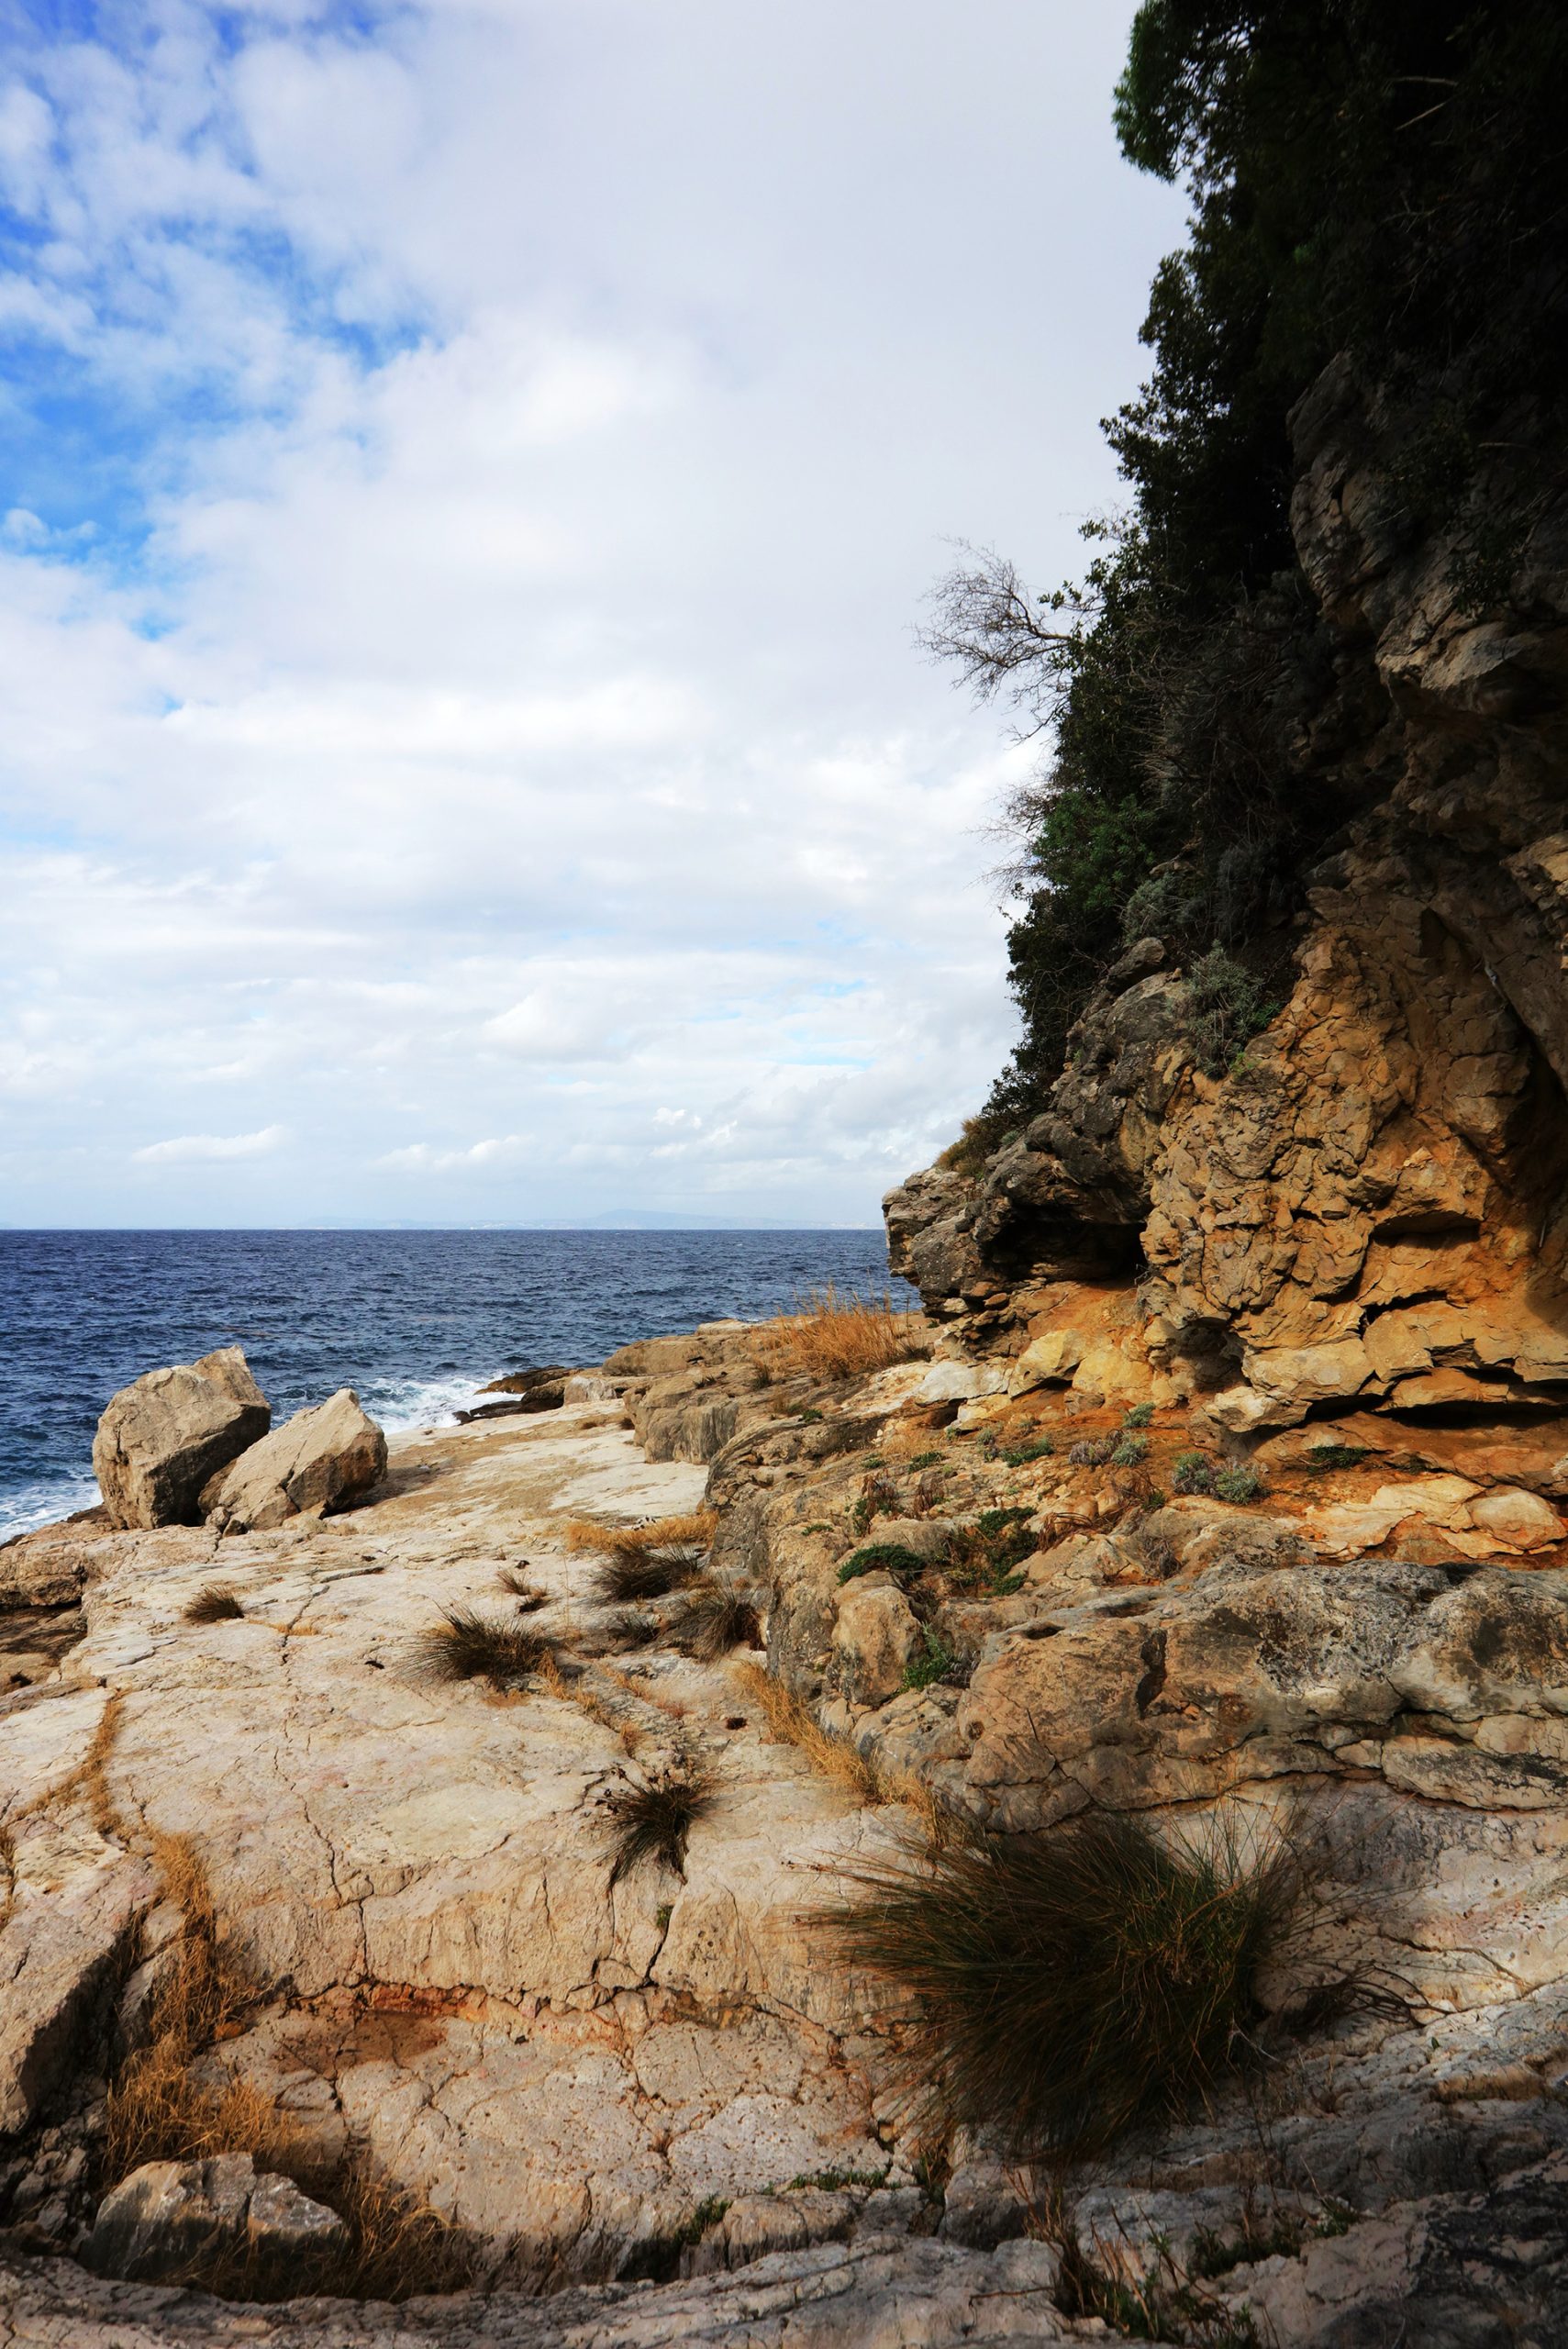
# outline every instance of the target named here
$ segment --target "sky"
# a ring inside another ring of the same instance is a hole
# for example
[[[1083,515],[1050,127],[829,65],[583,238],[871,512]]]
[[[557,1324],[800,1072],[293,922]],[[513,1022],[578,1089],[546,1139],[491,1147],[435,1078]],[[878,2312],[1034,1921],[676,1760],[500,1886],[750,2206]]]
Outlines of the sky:
[[[962,540],[1001,548],[1043,589],[1081,567],[1080,522],[1118,500],[1098,420],[1137,387],[1149,275],[1181,234],[1180,199],[1120,161],[1108,120],[1132,0],[413,0],[406,6],[41,0],[0,20],[0,1223],[72,1226],[521,1223],[641,1210],[762,1222],[872,1224],[884,1190],[931,1157],[981,1102],[1013,1039],[995,817],[1037,757],[920,652],[921,602]]]

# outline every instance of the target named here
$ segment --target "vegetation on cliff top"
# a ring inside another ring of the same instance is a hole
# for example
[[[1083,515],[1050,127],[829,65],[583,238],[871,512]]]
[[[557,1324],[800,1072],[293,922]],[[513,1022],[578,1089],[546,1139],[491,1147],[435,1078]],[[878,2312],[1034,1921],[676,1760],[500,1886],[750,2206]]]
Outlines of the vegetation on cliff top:
[[[937,591],[927,641],[977,689],[1015,700],[1027,728],[1051,733],[1050,763],[1013,803],[1023,909],[1009,940],[1024,1035],[983,1119],[991,1141],[1037,1106],[1065,1061],[1071,1027],[1126,938],[1159,933],[1189,960],[1218,948],[1252,973],[1261,1000],[1283,964],[1304,870],[1376,780],[1358,782],[1312,739],[1343,665],[1297,565],[1288,526],[1291,410],[1332,358],[1344,353],[1392,451],[1387,521],[1408,544],[1440,529],[1452,543],[1451,585],[1472,610],[1506,605],[1529,529],[1556,479],[1527,462],[1499,495],[1497,457],[1560,436],[1564,408],[1567,16],[1541,0],[1144,0],[1114,109],[1122,150],[1137,166],[1186,184],[1193,205],[1188,242],[1157,270],[1142,337],[1154,352],[1149,382],[1105,427],[1131,494],[1126,514],[1086,529],[1095,552],[1083,582],[1037,598],[1006,560],[971,553]]]

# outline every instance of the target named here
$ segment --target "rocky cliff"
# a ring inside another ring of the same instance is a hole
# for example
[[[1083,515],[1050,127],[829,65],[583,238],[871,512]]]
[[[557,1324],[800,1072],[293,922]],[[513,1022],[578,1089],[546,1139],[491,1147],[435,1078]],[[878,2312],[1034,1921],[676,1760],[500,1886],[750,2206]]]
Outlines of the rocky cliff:
[[[886,1201],[895,1263],[968,1343],[1015,1353],[1074,1310],[1073,1293],[1124,1299],[1155,1390],[1238,1439],[1371,1408],[1402,1430],[1486,1429],[1505,1442],[1548,1426],[1568,1391],[1568,507],[1560,478],[1537,489],[1528,432],[1495,458],[1486,495],[1504,510],[1539,510],[1509,619],[1473,618],[1453,584],[1454,544],[1409,531],[1376,403],[1342,362],[1329,370],[1294,413],[1296,550],[1323,620],[1296,759],[1301,792],[1344,807],[1347,818],[1308,879],[1282,1001],[1260,1035],[1231,1039],[1200,1016],[1190,978],[1158,936],[1134,940],[1090,1003],[1046,1108],[972,1176],[933,1169]]]

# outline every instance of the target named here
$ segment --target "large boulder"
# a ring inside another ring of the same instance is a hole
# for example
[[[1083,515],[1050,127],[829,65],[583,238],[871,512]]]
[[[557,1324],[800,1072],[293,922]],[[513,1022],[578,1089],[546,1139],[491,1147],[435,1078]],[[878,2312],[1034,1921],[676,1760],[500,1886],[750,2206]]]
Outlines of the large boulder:
[[[136,2169],[104,2199],[81,2254],[83,2264],[100,2275],[143,2281],[182,2277],[198,2267],[233,2267],[237,2283],[262,2287],[288,2282],[306,2289],[332,2256],[348,2248],[348,2230],[339,2214],[308,2198],[285,2176],[257,2172],[250,2154],[229,2154],[183,2163],[153,2161]]]
[[[120,1530],[199,1522],[199,1495],[214,1475],[267,1434],[272,1412],[239,1347],[228,1347],[205,1356],[194,1364],[152,1371],[115,1394],[100,1419],[93,1448],[94,1467],[109,1520]]]
[[[372,1489],[386,1473],[387,1451],[384,1431],[363,1410],[354,1391],[345,1387],[318,1406],[300,1411],[213,1478],[200,1494],[200,1507],[207,1521],[226,1532],[271,1530],[301,1513],[327,1514],[345,1508]]]

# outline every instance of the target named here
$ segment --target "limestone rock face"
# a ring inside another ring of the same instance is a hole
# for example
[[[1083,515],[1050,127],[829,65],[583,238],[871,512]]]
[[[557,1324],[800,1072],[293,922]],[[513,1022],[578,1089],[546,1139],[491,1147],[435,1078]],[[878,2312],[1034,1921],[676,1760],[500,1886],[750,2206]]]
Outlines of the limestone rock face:
[[[920,1286],[929,1308],[1011,1353],[1039,1339],[1028,1291],[1048,1282],[1121,1284],[1136,1294],[1149,1370],[1215,1406],[1218,1423],[1240,1439],[1352,1407],[1507,1417],[1550,1406],[1568,1378],[1568,810],[1562,780],[1568,763],[1568,519],[1560,497],[1540,514],[1510,621],[1466,614],[1450,584],[1451,545],[1402,535],[1386,474],[1397,457],[1375,400],[1336,362],[1297,406],[1292,521],[1299,560],[1335,650],[1302,744],[1309,777],[1348,811],[1335,851],[1310,874],[1289,972],[1264,1032],[1218,1057],[1201,1047],[1185,971],[1161,940],[1140,941],[1107,973],[1080,1022],[1046,1108],[968,1178],[936,1168],[890,1193],[884,1208],[895,1264]],[[1062,1360],[1048,1349],[1034,1358],[1058,1377]]]
[[[226,1532],[271,1530],[307,1511],[324,1515],[347,1507],[373,1487],[386,1473],[387,1449],[384,1431],[363,1410],[354,1391],[344,1387],[320,1405],[304,1409],[251,1447],[202,1487],[198,1504],[207,1521]]]
[[[93,1447],[93,1465],[111,1523],[123,1529],[197,1522],[199,1494],[212,1476],[268,1432],[272,1413],[238,1346],[217,1351],[194,1364],[152,1371],[116,1394],[101,1418]]]
[[[307,2290],[313,2269],[349,2244],[348,2230],[339,2214],[309,2199],[287,2176],[256,2172],[250,2155],[231,2154],[183,2163],[165,2161],[145,2164],[117,2186],[102,2201],[82,2254],[83,2264],[100,2275],[145,2282],[180,2275],[197,2262],[229,2256],[249,2286],[289,2284]]]

